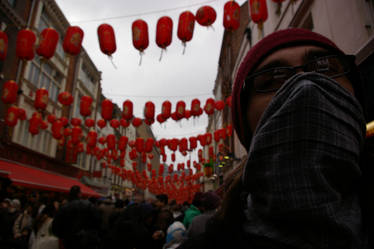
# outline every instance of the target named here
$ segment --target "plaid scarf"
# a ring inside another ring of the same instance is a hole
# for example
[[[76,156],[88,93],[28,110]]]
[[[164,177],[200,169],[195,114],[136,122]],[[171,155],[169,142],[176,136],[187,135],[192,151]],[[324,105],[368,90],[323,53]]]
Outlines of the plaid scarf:
[[[364,248],[362,231],[361,210],[359,204],[358,191],[361,174],[359,163],[365,136],[365,122],[362,109],[358,101],[338,83],[322,75],[315,73],[307,73],[294,76],[279,89],[260,120],[252,140],[248,155],[248,159],[243,176],[243,184],[248,192],[246,213],[247,219],[244,225],[245,232],[251,236],[285,245],[289,248],[336,248],[343,249]]]

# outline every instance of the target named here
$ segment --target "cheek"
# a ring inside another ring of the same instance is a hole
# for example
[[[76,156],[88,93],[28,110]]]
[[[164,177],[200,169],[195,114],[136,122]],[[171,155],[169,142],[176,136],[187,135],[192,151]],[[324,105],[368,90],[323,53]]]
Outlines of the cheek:
[[[253,134],[261,117],[265,110],[269,104],[274,94],[264,94],[262,95],[252,96],[248,102],[247,106],[247,110],[246,117],[248,121],[249,127]]]

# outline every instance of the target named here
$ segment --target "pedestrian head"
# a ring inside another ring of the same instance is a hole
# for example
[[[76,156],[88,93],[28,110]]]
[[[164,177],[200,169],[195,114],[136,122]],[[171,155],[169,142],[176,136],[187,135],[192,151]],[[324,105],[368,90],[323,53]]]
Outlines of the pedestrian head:
[[[232,116],[234,127],[242,144],[248,149],[250,144],[253,133],[264,111],[280,88],[294,75],[300,73],[314,72],[327,77],[337,82],[346,90],[355,96],[363,106],[364,103],[362,85],[358,75],[357,68],[354,63],[354,57],[348,56],[341,50],[329,39],[319,34],[303,29],[286,29],[271,34],[261,40],[248,52],[240,66],[233,88],[233,95]]]

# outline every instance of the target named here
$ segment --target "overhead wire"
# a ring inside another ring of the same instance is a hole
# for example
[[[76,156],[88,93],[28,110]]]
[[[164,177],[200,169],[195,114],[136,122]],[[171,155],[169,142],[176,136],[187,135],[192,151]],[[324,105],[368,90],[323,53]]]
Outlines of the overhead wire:
[[[159,10],[151,11],[144,12],[131,14],[118,16],[113,17],[101,18],[91,19],[83,20],[71,21],[71,23],[84,23],[95,22],[112,20],[119,19],[123,19],[128,18],[141,16],[155,14],[161,13],[168,12],[181,9],[198,6],[203,4],[212,3],[210,2],[215,2],[218,0],[209,0],[207,1],[201,2],[193,4],[182,6],[171,8]]]

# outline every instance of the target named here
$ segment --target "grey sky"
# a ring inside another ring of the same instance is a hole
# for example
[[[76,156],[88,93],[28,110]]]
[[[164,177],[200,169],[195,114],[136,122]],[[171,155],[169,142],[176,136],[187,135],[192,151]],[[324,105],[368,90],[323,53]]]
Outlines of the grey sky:
[[[85,34],[83,45],[96,66],[102,73],[102,86],[104,95],[115,102],[121,107],[124,100],[129,99],[133,101],[136,115],[143,118],[143,112],[144,102],[151,100],[156,104],[156,113],[160,113],[162,101],[167,100],[172,102],[174,112],[176,101],[184,100],[189,110],[192,98],[199,98],[203,106],[206,99],[212,96],[212,91],[216,76],[223,32],[222,20],[223,16],[223,6],[226,0],[215,0],[210,3],[166,12],[127,18],[93,22],[80,22],[80,21],[120,16],[161,10],[207,2],[207,0],[139,0],[135,1],[125,0],[121,1],[115,0],[55,0],[71,24],[78,25],[84,30]],[[196,23],[193,38],[187,45],[186,52],[182,55],[183,47],[176,35],[179,14],[186,10],[190,10],[195,14],[197,9],[203,5],[210,5],[217,11],[217,19],[213,25],[214,29],[203,27]],[[204,133],[208,118],[204,113],[199,119],[179,122],[169,121],[161,127],[156,122],[152,127],[157,138],[186,137]],[[100,50],[97,37],[97,27],[104,22],[113,26],[116,34],[117,50],[113,56],[113,60],[118,69],[114,68],[109,59]],[[155,43],[155,32],[157,19],[165,15],[170,16],[173,21],[173,42],[168,48],[161,61],[159,61],[161,50]],[[142,65],[139,67],[139,53],[132,45],[131,23],[140,18],[148,23],[150,45],[143,56]],[[245,0],[236,1],[241,5]],[[184,96],[182,97],[163,97],[165,96]]]

